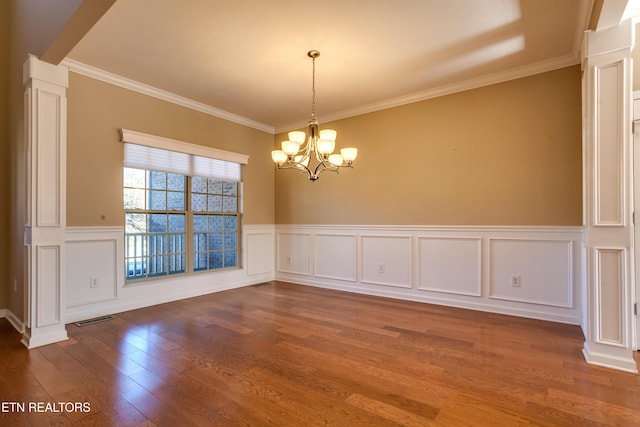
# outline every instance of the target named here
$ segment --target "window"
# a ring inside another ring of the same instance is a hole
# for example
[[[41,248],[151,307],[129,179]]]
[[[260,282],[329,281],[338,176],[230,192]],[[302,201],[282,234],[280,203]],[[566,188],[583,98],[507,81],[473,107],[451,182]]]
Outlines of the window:
[[[186,272],[186,176],[131,168],[124,168],[125,246],[126,279],[134,279]]]
[[[218,269],[238,266],[239,233],[238,206],[238,183],[233,181],[202,177],[189,177],[184,175],[124,167],[125,246],[126,280],[161,276],[196,271]]]
[[[192,177],[191,182],[191,204],[193,212],[193,230],[192,234],[194,243],[194,270],[204,270],[238,266],[238,218],[237,214],[238,198],[237,182],[198,177]]]
[[[239,267],[240,207],[240,163],[148,146],[148,135],[132,132],[131,139],[136,140],[136,135],[143,135],[145,145],[125,143],[124,180],[123,194],[125,214],[125,280],[132,280],[186,273],[235,267]],[[216,155],[243,156],[232,153],[195,146],[196,151],[211,150]],[[190,150],[191,144],[180,143],[178,148]],[[166,147],[169,140],[159,138]]]

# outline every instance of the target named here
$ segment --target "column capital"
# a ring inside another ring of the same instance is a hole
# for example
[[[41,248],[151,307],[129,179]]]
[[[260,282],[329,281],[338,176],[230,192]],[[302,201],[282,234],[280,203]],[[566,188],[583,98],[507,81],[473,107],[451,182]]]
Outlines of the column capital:
[[[68,89],[68,67],[61,65],[55,65],[41,61],[35,55],[29,55],[23,66],[23,84],[28,85],[31,80],[35,79],[54,84]]]

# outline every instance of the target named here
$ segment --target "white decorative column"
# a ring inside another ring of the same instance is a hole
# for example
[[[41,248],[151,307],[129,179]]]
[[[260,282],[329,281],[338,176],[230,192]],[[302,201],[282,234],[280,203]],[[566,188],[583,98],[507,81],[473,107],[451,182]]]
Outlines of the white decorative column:
[[[634,42],[634,34],[632,22],[628,20],[615,27],[600,31],[586,33],[583,49],[583,107],[584,133],[583,150],[585,227],[584,240],[587,270],[586,284],[587,300],[585,327],[586,339],[583,352],[588,363],[631,372],[638,372],[632,353],[632,259],[633,235],[632,212],[633,208],[632,115],[632,75],[631,52]]]
[[[31,348],[67,339],[64,319],[65,311],[65,290],[64,245],[66,221],[66,89],[68,85],[68,68],[43,62],[31,55],[23,66],[23,80],[25,87],[24,101],[26,158],[25,231],[24,229],[27,294],[26,328],[22,341],[25,346]]]

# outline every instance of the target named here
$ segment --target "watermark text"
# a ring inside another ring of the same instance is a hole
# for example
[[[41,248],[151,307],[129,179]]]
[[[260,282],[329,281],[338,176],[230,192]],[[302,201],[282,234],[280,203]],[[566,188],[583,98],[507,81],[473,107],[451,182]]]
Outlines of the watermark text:
[[[0,413],[83,413],[91,412],[91,406],[90,402],[28,402],[4,401],[0,403]]]

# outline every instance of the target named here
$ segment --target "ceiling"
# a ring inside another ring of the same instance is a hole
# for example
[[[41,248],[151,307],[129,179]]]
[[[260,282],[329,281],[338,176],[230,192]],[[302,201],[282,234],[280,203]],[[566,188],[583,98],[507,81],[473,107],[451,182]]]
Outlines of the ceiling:
[[[587,29],[593,0],[250,0],[118,0],[67,56],[74,65],[86,65],[213,108],[250,121],[258,128],[279,132],[304,125],[310,116],[312,63],[306,52],[314,48],[322,53],[316,62],[316,110],[319,121],[324,122],[471,88],[577,64],[583,31]]]

